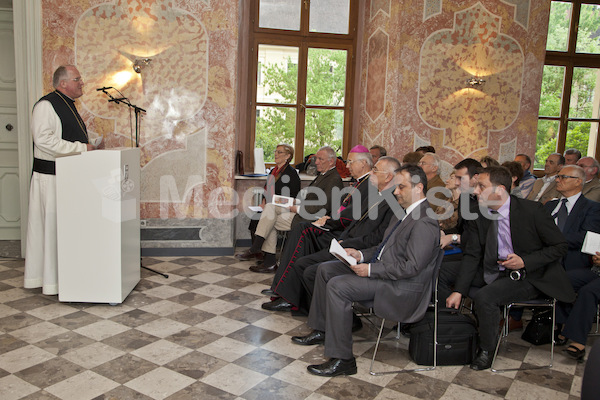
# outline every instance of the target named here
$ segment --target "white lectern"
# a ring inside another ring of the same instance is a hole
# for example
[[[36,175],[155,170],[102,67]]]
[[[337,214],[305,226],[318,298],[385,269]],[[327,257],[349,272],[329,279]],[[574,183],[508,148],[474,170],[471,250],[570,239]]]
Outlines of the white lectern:
[[[123,148],[86,152],[73,156],[58,158],[56,162],[56,182],[57,204],[59,301],[76,302],[121,303],[140,280],[140,152],[138,148]]]

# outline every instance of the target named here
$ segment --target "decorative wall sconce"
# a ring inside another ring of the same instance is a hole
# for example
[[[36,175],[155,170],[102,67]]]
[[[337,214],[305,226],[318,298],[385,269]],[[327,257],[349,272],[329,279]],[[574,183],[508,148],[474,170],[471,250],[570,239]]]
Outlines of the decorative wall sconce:
[[[145,67],[149,65],[152,60],[153,59],[147,58],[138,59],[136,58],[134,62],[132,67],[135,72],[139,74],[142,70],[144,66]]]
[[[466,82],[467,86],[473,88],[477,87],[481,87],[485,82],[485,80],[481,78],[474,77],[470,77]]]

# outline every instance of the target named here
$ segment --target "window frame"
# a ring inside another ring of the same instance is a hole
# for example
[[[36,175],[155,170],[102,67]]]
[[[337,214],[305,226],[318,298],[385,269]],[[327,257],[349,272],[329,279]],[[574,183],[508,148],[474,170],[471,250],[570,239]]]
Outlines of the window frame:
[[[600,0],[561,0],[559,1],[571,4],[571,14],[566,51],[546,50],[544,65],[564,67],[565,70],[561,98],[560,115],[556,117],[538,115],[538,120],[558,121],[559,125],[559,129],[557,135],[557,141],[556,152],[564,153],[566,144],[568,126],[569,122],[598,122],[598,130],[595,132],[596,136],[591,143],[592,147],[595,141],[594,158],[598,159],[600,155],[600,116],[597,118],[569,118],[569,111],[571,99],[573,80],[573,73],[575,68],[595,68],[600,69],[600,54],[584,53],[576,52],[577,37],[581,8],[582,4],[587,4],[600,5]],[[536,169],[536,171],[543,171],[543,169]]]
[[[290,144],[294,146],[295,151],[293,164],[302,162],[304,157],[304,122],[307,109],[331,109],[344,111],[344,122],[342,141],[341,156],[346,157],[350,147],[352,130],[357,42],[358,10],[359,0],[350,0],[349,27],[349,34],[320,33],[310,32],[309,27],[308,12],[311,0],[300,0],[302,11],[299,31],[265,28],[259,28],[259,8],[260,0],[251,0],[250,11],[248,54],[248,78],[247,82],[248,106],[249,111],[245,127],[248,139],[244,145],[248,166],[253,165],[256,123],[256,108],[262,106],[272,106],[273,103],[256,102],[258,70],[258,45],[292,46],[299,48],[298,61],[298,76],[297,103],[293,104],[277,103],[277,107],[287,107],[296,109],[295,142]],[[320,48],[347,51],[345,98],[343,106],[323,106],[306,104],[307,76],[307,58],[309,48]],[[274,163],[265,163],[270,167]]]

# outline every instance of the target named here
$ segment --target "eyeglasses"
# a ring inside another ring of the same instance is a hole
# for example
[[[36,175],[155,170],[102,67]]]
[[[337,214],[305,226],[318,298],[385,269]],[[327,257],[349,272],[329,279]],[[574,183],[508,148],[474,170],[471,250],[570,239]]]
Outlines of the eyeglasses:
[[[81,77],[77,77],[79,78],[71,78],[70,80],[74,81],[75,82],[82,82],[83,80],[83,78]]]
[[[348,159],[346,162],[347,165],[349,165],[355,162],[360,161],[362,160],[352,160]]]
[[[387,171],[378,170],[378,169],[374,167],[372,170],[373,173],[387,173]]]
[[[566,179],[568,178],[579,179],[579,177],[567,175],[557,175],[557,179]]]
[[[419,166],[429,165],[433,165],[431,163],[427,163],[422,161],[420,161],[416,164]]]
[[[284,151],[275,150],[274,153],[277,154],[285,154],[288,152]]]

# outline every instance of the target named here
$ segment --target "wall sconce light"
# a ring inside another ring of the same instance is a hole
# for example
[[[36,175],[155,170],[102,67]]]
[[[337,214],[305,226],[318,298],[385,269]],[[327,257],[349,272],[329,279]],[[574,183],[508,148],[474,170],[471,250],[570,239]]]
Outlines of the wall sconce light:
[[[135,72],[139,74],[142,70],[144,66],[145,67],[149,65],[152,60],[153,59],[147,58],[138,59],[136,58],[134,62],[132,67]]]
[[[481,78],[474,77],[470,77],[466,82],[467,86],[474,88],[475,87],[482,86],[485,82],[485,80]]]

